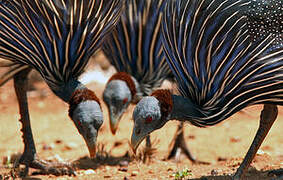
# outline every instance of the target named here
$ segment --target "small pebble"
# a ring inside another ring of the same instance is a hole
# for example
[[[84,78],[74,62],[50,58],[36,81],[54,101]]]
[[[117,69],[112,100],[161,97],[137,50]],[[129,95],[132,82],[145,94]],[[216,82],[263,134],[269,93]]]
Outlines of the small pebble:
[[[104,178],[111,178],[111,176],[109,175],[104,175]]]
[[[54,156],[47,158],[47,160],[51,160],[51,161],[55,160],[59,162],[64,162],[62,158],[57,154],[54,155]]]
[[[217,161],[227,161],[227,158],[222,157],[218,157]]]
[[[124,166],[128,166],[129,162],[127,161],[119,161],[119,165],[123,167]]]
[[[126,177],[124,177],[123,180],[130,180]]]
[[[72,142],[68,143],[65,145],[65,147],[68,151],[69,150],[75,149],[79,146],[75,143]]]
[[[57,144],[61,144],[62,142],[62,140],[56,140],[55,143]]]
[[[173,171],[173,169],[172,168],[168,168],[167,171]]]
[[[54,149],[55,146],[52,142],[51,144],[44,144],[42,148],[44,150],[50,150]]]
[[[133,171],[131,174],[131,176],[137,176],[138,175],[138,171]]]
[[[215,176],[219,175],[220,171],[219,173],[220,170],[213,169],[211,172],[212,177],[213,176]]]
[[[123,172],[127,172],[129,170],[126,168],[119,168],[118,170]]]
[[[261,155],[263,155],[265,152],[263,150],[259,149],[256,154]]]
[[[237,137],[232,137],[231,139],[230,137],[230,142],[234,143],[242,141],[241,140],[241,139]]]
[[[113,147],[117,147],[123,144],[121,143],[123,142],[118,142],[120,141],[116,142],[115,142],[113,146]]]
[[[95,171],[93,169],[89,169],[85,171],[84,172],[85,175],[95,174]]]

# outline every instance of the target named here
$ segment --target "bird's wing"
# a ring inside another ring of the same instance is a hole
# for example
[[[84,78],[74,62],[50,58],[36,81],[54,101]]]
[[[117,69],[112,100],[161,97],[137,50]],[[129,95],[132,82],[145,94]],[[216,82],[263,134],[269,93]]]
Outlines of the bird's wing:
[[[160,84],[170,72],[164,56],[161,40],[161,30],[160,32],[162,12],[167,1],[168,0],[129,0],[126,9],[112,34],[103,44],[103,50],[109,60],[118,71],[126,72],[136,78],[140,84],[147,86],[149,90],[156,84]]]
[[[81,74],[91,55],[97,50],[103,39],[113,26],[118,19],[123,7],[123,0],[114,0],[110,1],[104,0],[91,0],[87,1],[65,0],[15,0],[11,1],[8,0],[0,2],[0,57],[4,58],[23,65],[29,65],[38,70],[46,81],[51,85],[60,82],[65,82],[72,78],[75,78]]]
[[[226,0],[222,1],[212,0],[191,0],[187,1],[181,0],[173,0],[166,8],[162,27],[164,47],[166,54],[167,60],[176,78],[180,90],[183,96],[190,98],[208,117],[201,117],[207,120],[206,123],[214,124],[218,121],[224,119],[229,115],[250,104],[261,103],[283,103],[282,99],[283,93],[283,67],[282,24],[282,11],[281,18],[273,21],[276,28],[281,26],[281,31],[271,31],[268,33],[263,33],[257,29],[253,29],[256,25],[255,20],[258,14],[262,13],[260,17],[265,15],[264,13],[270,10],[266,4],[257,10],[253,10],[263,1],[241,0]],[[259,27],[268,22],[260,22]],[[266,19],[271,19],[275,17],[271,15]],[[281,3],[281,1],[275,0],[273,2]],[[272,10],[276,9],[280,7],[274,6]],[[257,37],[257,33],[262,33]],[[281,35],[281,40],[277,37]]]

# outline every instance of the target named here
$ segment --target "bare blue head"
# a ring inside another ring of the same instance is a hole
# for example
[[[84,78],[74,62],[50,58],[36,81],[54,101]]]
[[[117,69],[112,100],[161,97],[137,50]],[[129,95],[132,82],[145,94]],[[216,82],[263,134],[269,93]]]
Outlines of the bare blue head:
[[[123,72],[118,72],[112,76],[106,85],[106,87],[103,93],[103,99],[107,106],[109,111],[110,127],[112,133],[115,134],[118,127],[119,122],[123,114],[128,107],[131,102],[133,102],[137,93],[137,84],[133,78],[128,74]]]
[[[134,150],[135,151],[144,138],[152,132],[163,127],[166,123],[170,120],[176,119],[182,121],[188,121],[194,124],[194,119],[200,117],[201,115],[196,106],[188,99],[181,96],[174,95],[168,90],[158,90],[154,92],[149,96],[142,98],[136,106],[133,113],[134,126],[131,139],[131,145]]]
[[[71,118],[79,132],[83,137],[85,141],[89,151],[91,157],[94,158],[96,151],[96,142],[99,129],[103,123],[103,114],[100,105],[99,100],[96,96],[94,92],[88,89],[83,85],[79,81],[73,80],[60,87],[55,90],[51,87],[58,96],[65,101],[70,105],[69,110],[69,117]]]

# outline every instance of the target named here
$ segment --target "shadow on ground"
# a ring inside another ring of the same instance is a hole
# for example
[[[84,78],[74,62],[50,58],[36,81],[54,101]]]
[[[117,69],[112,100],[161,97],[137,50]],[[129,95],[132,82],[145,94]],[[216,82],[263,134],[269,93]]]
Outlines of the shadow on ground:
[[[274,170],[261,171],[255,170],[257,169],[251,168],[253,169],[249,171],[243,179],[246,180],[252,180],[256,179],[261,180],[282,180],[283,178],[283,170],[282,168]],[[232,175],[222,175],[220,176],[204,176],[200,178],[188,179],[191,180],[232,180]]]
[[[81,158],[73,162],[75,168],[78,169],[83,170],[92,169],[94,170],[101,166],[107,165],[110,166],[126,166],[134,159],[130,157],[128,153],[124,154],[126,155],[120,157],[108,156],[97,156],[96,158],[92,159],[87,156]]]

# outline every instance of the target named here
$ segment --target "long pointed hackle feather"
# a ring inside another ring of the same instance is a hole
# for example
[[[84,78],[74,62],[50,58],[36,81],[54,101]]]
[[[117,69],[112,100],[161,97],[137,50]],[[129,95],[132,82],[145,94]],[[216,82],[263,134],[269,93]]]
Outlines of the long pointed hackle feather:
[[[69,0],[8,0],[0,2],[0,57],[11,61],[15,63],[34,68],[41,73],[43,77],[51,87],[55,88],[67,81],[80,75],[85,67],[90,57],[99,47],[103,40],[113,27],[119,18],[123,8],[124,0],[91,0],[87,1]]]
[[[179,0],[172,0],[167,6],[163,18],[162,30],[164,47],[166,55],[166,59],[177,80],[181,94],[193,101],[195,105],[202,112],[199,117],[195,117],[194,122],[200,126],[213,125],[225,119],[234,113],[249,105],[264,103],[283,104],[283,54],[282,25],[278,22],[282,22],[282,12],[278,9],[269,7],[282,7],[282,2],[277,0],[265,2],[258,0],[254,1],[248,0],[227,0],[223,1],[209,0],[202,0],[198,1],[194,0],[183,1]]]
[[[149,95],[153,89],[160,86],[163,80],[167,77],[170,72],[169,68],[166,62],[161,41],[161,19],[163,14],[162,12],[168,0],[129,0],[127,4],[126,9],[117,25],[109,38],[103,44],[103,50],[112,65],[119,71],[125,72],[136,78],[139,83],[144,94]]]

